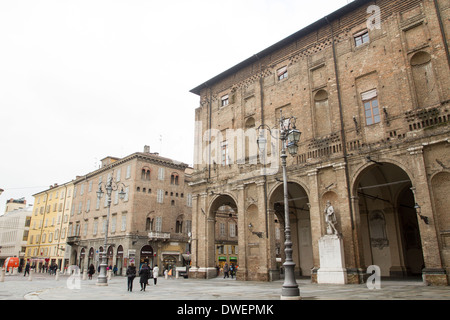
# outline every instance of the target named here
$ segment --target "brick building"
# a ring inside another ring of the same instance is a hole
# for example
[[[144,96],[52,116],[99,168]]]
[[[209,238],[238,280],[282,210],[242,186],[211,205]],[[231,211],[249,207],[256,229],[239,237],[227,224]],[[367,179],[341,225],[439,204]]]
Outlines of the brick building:
[[[328,200],[333,204],[344,243],[345,264],[349,283],[361,283],[369,265],[379,265],[383,276],[394,277],[422,276],[427,283],[447,285],[450,268],[450,222],[448,193],[450,189],[449,120],[450,82],[448,44],[450,8],[447,0],[385,0],[375,1],[357,0],[347,5],[191,90],[200,97],[200,105],[196,110],[196,137],[194,173],[192,177],[193,209],[193,253],[197,252],[192,264],[190,276],[204,278],[214,277],[218,243],[217,215],[223,206],[231,207],[236,214],[239,279],[250,280],[269,280],[279,278],[281,262],[284,258],[283,186],[279,158],[280,141],[265,133],[271,145],[266,156],[258,154],[256,140],[262,128],[270,127],[275,135],[282,110],[284,116],[297,118],[297,127],[302,133],[297,156],[288,158],[289,206],[296,274],[311,277],[314,282],[320,265],[318,239],[325,234],[324,208]]]
[[[119,274],[124,274],[128,265],[133,262],[138,267],[145,262],[152,267],[157,264],[162,272],[166,268],[189,264],[190,256],[189,234],[191,227],[191,195],[188,188],[189,169],[187,165],[160,156],[156,153],[150,153],[150,147],[145,147],[143,152],[137,152],[123,158],[108,157],[102,160],[101,168],[78,178],[74,181],[74,190],[67,242],[72,246],[70,261],[84,270],[91,264],[99,266],[99,253],[103,251],[107,218],[107,194],[98,199],[99,184],[105,192],[105,183],[112,179],[114,187],[111,198],[107,251],[108,265],[117,266]],[[119,199],[119,193],[122,189],[126,194],[124,199]]]

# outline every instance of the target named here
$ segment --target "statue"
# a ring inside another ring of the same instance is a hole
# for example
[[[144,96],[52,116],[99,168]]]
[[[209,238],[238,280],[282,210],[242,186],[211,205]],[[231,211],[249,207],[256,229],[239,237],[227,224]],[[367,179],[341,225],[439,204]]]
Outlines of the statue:
[[[325,221],[327,225],[327,234],[330,235],[337,235],[339,234],[336,228],[337,219],[336,218],[334,209],[330,201],[327,201],[326,207],[324,212],[325,214]]]

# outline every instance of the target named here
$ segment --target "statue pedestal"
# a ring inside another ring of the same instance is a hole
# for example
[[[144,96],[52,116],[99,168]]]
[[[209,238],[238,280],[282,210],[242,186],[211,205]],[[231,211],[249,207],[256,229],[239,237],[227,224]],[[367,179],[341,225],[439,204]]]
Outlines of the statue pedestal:
[[[326,235],[319,239],[320,267],[317,272],[317,282],[320,284],[347,284],[347,272],[345,266],[343,243],[342,239],[337,235]]]

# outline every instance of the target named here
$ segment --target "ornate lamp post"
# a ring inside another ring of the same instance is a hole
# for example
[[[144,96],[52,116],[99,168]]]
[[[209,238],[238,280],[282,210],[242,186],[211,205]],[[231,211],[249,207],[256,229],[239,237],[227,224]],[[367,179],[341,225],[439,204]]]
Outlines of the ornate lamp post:
[[[110,214],[110,211],[112,192],[116,191],[120,188],[120,192],[118,192],[118,195],[121,200],[125,199],[126,193],[124,190],[125,185],[122,183],[113,182],[113,178],[109,178],[104,187],[106,191],[107,201],[107,215],[105,231],[104,248],[100,255],[101,257],[100,270],[96,285],[103,286],[108,286],[107,277],[107,271],[106,273],[107,265],[107,256],[108,234]],[[101,199],[105,193],[102,188],[102,183],[99,183],[99,188],[97,194],[98,199]]]
[[[296,283],[294,271],[295,264],[292,258],[293,248],[292,250],[291,232],[288,201],[288,193],[286,161],[287,157],[286,150],[294,157],[298,151],[298,143],[300,139],[301,132],[295,128],[296,117],[284,118],[280,110],[280,139],[282,142],[281,158],[282,162],[283,174],[284,203],[285,225],[285,253],[286,257],[283,265],[285,269],[285,277],[282,289],[281,299],[290,300],[294,300],[301,299],[298,284]],[[264,151],[266,147],[267,141],[261,132],[257,142],[261,151]],[[270,128],[266,128],[268,129],[271,134]],[[258,129],[262,127],[261,125]]]

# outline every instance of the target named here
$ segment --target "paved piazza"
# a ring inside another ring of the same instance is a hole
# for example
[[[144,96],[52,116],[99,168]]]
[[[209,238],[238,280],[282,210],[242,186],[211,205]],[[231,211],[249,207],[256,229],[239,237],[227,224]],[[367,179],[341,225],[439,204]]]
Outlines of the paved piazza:
[[[57,281],[54,276],[46,274],[34,274],[32,282],[22,275],[5,275],[5,282],[0,282],[0,300],[7,300],[192,300],[254,300],[259,301],[280,300],[281,288],[284,281],[266,282],[246,282],[219,278],[207,280],[187,279],[169,279],[159,278],[156,286],[151,283],[144,293],[140,291],[139,278],[135,278],[133,292],[127,292],[127,281],[125,277],[113,277],[106,287],[96,286],[96,277],[92,280],[82,280],[76,277],[60,276]],[[300,288],[302,300],[450,300],[450,287],[426,286],[420,281],[381,281],[381,288],[369,290],[365,284],[355,285],[324,285],[312,284],[309,279],[297,280]]]

